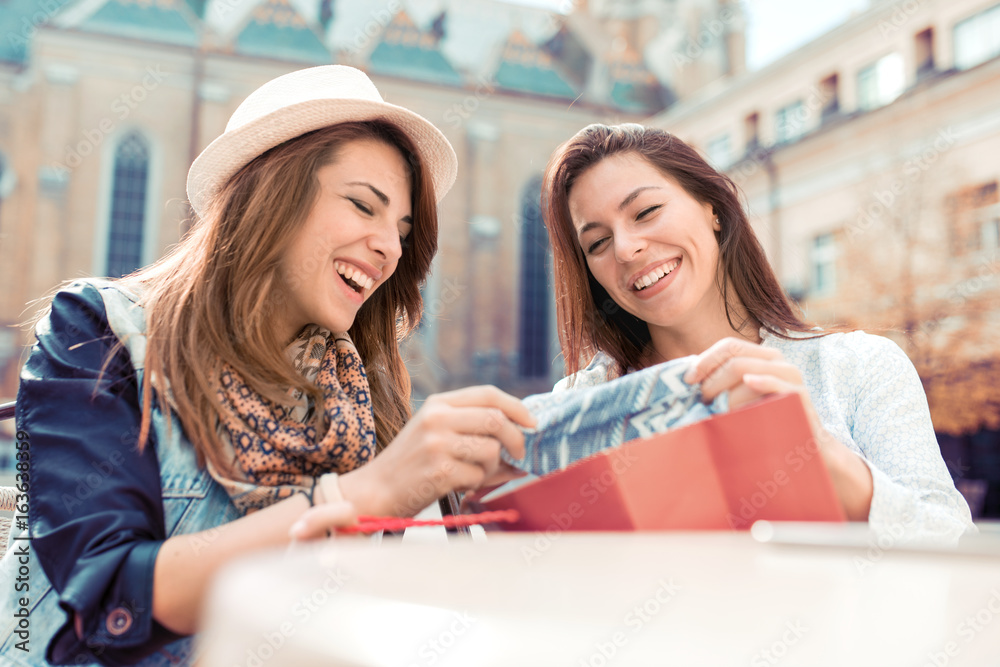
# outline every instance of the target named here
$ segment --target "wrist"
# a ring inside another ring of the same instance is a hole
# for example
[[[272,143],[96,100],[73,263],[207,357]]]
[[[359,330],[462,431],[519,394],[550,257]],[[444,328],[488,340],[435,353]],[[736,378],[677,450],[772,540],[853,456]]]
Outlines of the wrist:
[[[326,473],[317,478],[314,485],[315,495],[315,504],[324,504],[334,502],[343,502],[344,498],[341,492],[339,482],[339,475],[336,473]]]
[[[365,469],[369,466],[364,466],[353,471],[338,476],[337,481],[341,499],[350,502],[355,508],[358,515],[383,516],[391,514],[391,501],[385,492],[386,486],[382,484],[376,479],[372,479],[371,471]]]

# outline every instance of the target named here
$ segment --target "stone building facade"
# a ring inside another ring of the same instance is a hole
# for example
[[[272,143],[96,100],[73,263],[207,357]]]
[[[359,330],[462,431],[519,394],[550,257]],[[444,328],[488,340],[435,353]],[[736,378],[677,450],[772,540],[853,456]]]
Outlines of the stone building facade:
[[[25,306],[65,280],[86,275],[118,275],[155,260],[189,225],[184,186],[188,164],[222,130],[235,107],[261,83],[297,68],[328,63],[352,64],[368,72],[387,101],[415,110],[442,128],[461,158],[458,181],[441,206],[440,252],[425,291],[428,317],[406,348],[417,394],[488,381],[518,394],[545,389],[560,375],[546,237],[538,214],[539,180],[551,151],[588,123],[644,119],[707,82],[742,70],[742,20],[737,6],[721,0],[676,0],[672,2],[567,1],[558,13],[489,0],[7,0],[0,17],[0,133],[0,400],[14,398],[19,361],[28,336],[14,327],[31,313]]]

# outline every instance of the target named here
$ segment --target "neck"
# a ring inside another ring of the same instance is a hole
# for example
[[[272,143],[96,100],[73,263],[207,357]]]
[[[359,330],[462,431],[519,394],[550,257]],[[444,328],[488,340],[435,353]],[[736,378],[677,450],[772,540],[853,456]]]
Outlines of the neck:
[[[750,317],[741,304],[731,304],[730,308],[735,325],[744,322],[742,327],[738,329],[731,325],[726,315],[724,306],[721,302],[715,307],[698,309],[695,314],[676,326],[649,326],[651,341],[642,363],[643,367],[687,356],[699,354],[721,339],[728,337],[741,338],[756,343],[762,342],[759,333],[760,323]]]

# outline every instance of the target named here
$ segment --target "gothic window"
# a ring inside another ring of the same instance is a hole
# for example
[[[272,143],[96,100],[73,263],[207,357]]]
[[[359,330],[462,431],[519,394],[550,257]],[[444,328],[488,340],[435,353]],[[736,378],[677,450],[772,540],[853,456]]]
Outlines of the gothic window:
[[[107,259],[106,274],[111,277],[118,277],[130,273],[142,265],[143,238],[146,215],[146,205],[149,168],[149,144],[139,133],[133,132],[121,139],[115,152],[114,160],[110,216],[108,228]]]
[[[542,219],[540,204],[541,179],[537,178],[528,183],[522,198],[519,303],[519,340],[518,355],[519,375],[524,378],[546,377],[550,374],[549,343],[550,303],[552,299],[550,282],[548,278],[548,261],[549,249],[547,235]]]

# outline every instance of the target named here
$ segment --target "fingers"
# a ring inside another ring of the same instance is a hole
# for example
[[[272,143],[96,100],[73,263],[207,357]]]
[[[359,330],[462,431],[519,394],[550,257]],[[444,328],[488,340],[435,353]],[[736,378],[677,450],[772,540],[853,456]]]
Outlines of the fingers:
[[[482,486],[487,476],[482,466],[459,461],[454,463],[454,468],[451,472],[450,479],[452,489],[461,492],[477,489]]]
[[[734,389],[743,383],[745,374],[754,374],[764,376],[774,376],[788,382],[801,384],[801,374],[795,366],[786,362],[750,357],[736,357],[725,362],[715,370],[715,372],[703,380],[701,385],[703,398],[707,403],[713,400],[724,391]]]
[[[468,435],[460,438],[457,443],[453,455],[460,461],[480,466],[483,470],[486,477],[492,475],[497,469],[501,461],[499,452],[501,444],[497,439],[488,436]]]
[[[511,421],[522,426],[529,428],[537,426],[537,420],[519,399],[506,393],[491,385],[484,385],[461,389],[434,395],[433,399],[441,400],[455,407],[483,407],[499,409]]]
[[[775,393],[800,392],[804,387],[800,384],[793,383],[779,377],[772,375],[764,375],[749,373],[744,376],[743,381],[748,387],[762,395]]]
[[[746,384],[742,384],[729,391],[728,402],[729,410],[734,410],[761,398],[764,394],[757,391]]]
[[[460,407],[449,409],[447,416],[449,428],[459,434],[466,434],[470,436],[490,436],[498,441],[516,458],[521,459],[524,454],[524,434],[497,408]]]
[[[698,356],[683,378],[687,384],[696,384],[710,376],[721,366],[732,359],[740,357],[751,357],[774,360],[783,359],[780,351],[770,348],[766,348],[746,340],[730,337],[718,341]]]
[[[501,461],[497,469],[493,474],[488,476],[483,482],[481,486],[496,486],[524,476],[528,474],[523,471],[512,466],[504,461]]]
[[[448,425],[454,432],[473,435],[493,435],[517,460],[524,457],[524,436],[515,424],[530,428],[538,424],[536,419],[520,400],[492,386],[485,385],[452,391],[435,395],[428,399],[428,403],[443,403],[456,409],[443,415],[449,421]]]
[[[416,478],[416,482],[406,486],[404,495],[399,498],[386,513],[397,516],[413,516],[432,502],[451,491],[463,492],[478,489],[490,478],[482,466],[456,459],[446,461],[433,470],[425,470]],[[501,473],[495,463],[492,477],[500,477]]]
[[[408,515],[418,511],[428,502],[450,491],[478,488],[487,479],[497,477],[501,470],[500,448],[504,446],[516,459],[524,456],[524,435],[516,426],[536,426],[537,420],[518,399],[491,386],[479,386],[432,395],[383,454],[361,469],[370,471],[378,483],[391,487],[390,511],[395,514]]]
[[[312,507],[305,512],[296,523],[291,526],[289,534],[293,540],[306,540],[327,537],[329,533],[337,527],[350,525],[356,522],[355,507],[349,502],[331,502]]]
[[[743,382],[734,388],[729,390],[729,409],[733,410],[768,395],[778,393],[799,393],[805,395],[805,388],[801,385],[794,384],[771,375],[762,375],[746,374]],[[759,379],[760,381],[751,380],[751,378]]]

